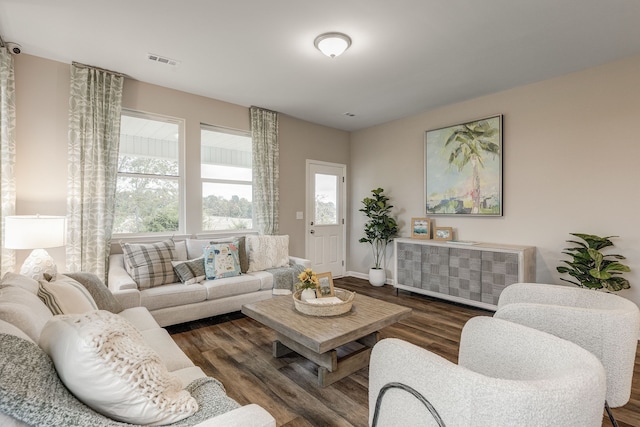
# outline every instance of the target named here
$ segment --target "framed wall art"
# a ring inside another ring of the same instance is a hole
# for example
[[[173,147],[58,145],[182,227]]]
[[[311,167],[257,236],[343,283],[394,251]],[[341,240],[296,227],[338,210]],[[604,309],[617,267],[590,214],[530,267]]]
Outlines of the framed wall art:
[[[427,215],[503,216],[502,186],[503,153],[502,128],[502,114],[491,117],[425,132],[425,202]]]
[[[451,227],[435,227],[434,236],[434,240],[445,241],[449,241],[453,240],[453,228]]]
[[[316,297],[321,298],[335,296],[334,283],[333,285],[332,275],[330,271],[325,273],[321,273],[317,274],[318,282],[316,289]]]
[[[432,227],[432,221],[428,218],[411,218],[411,238],[418,239],[431,239]]]

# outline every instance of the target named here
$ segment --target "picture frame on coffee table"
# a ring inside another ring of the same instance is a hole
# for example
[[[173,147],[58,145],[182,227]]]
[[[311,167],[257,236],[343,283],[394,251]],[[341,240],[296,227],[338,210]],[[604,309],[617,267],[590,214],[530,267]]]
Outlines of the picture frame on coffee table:
[[[318,273],[317,276],[318,280],[318,284],[316,288],[316,297],[318,298],[331,297],[335,296],[335,290],[334,286],[331,272],[327,272],[325,273]]]
[[[427,218],[411,218],[411,238],[416,239],[431,239],[432,229],[432,223],[431,219]]]
[[[453,240],[453,228],[451,227],[435,227],[434,234],[434,240],[443,241],[449,241]]]

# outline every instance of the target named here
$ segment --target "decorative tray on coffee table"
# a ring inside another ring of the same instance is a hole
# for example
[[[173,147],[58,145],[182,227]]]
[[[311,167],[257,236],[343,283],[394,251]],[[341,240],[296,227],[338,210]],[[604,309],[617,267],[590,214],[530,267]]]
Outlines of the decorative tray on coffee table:
[[[315,316],[334,316],[343,314],[350,311],[355,297],[355,293],[341,288],[335,288],[335,297],[342,302],[338,302],[325,304],[317,303],[310,303],[300,299],[301,290],[294,292],[293,297],[294,303],[296,310],[304,314]],[[330,300],[327,298],[320,298],[318,302],[322,302],[323,299]]]

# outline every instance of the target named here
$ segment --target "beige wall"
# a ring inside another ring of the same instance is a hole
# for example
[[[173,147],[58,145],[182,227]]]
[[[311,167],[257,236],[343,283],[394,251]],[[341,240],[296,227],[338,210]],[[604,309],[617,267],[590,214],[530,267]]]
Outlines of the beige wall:
[[[627,275],[633,288],[620,294],[640,304],[640,231],[636,217],[640,211],[640,198],[636,195],[640,181],[640,141],[637,124],[640,120],[640,56],[588,70],[429,111],[411,117],[352,133],[350,163],[352,177],[350,191],[352,210],[349,239],[351,246],[348,261],[348,270],[366,273],[372,261],[367,246],[358,242],[364,222],[364,216],[356,210],[360,202],[373,188],[382,187],[390,197],[401,223],[403,236],[409,236],[407,224],[412,216],[423,216],[423,164],[424,131],[497,114],[504,114],[504,216],[500,218],[483,218],[435,217],[436,226],[453,226],[459,239],[537,246],[537,282],[560,283],[555,269],[570,232],[621,236],[614,240],[616,252],[625,255],[633,272]],[[393,262],[387,262],[389,275]]]
[[[17,214],[66,214],[67,164],[67,142],[70,65],[27,55],[15,56],[17,108],[17,151],[16,168]],[[123,107],[139,111],[162,114],[185,120],[186,183],[196,183],[195,187],[187,185],[186,198],[189,209],[186,220],[186,232],[190,234],[200,232],[201,197],[199,184],[200,138],[200,123],[245,130],[249,130],[249,110],[245,107],[132,80],[126,78],[123,97]],[[293,255],[304,256],[304,224],[302,220],[295,220],[295,211],[304,211],[305,158],[348,164],[349,148],[349,133],[309,123],[280,115],[280,192],[281,196],[280,217],[281,234],[290,234],[290,251]],[[48,250],[58,263],[60,269],[64,271],[65,257],[64,248]],[[19,265],[29,253],[20,250],[17,256]]]
[[[281,233],[291,235],[291,254],[304,255],[304,220],[295,220],[295,212],[304,210],[305,158],[348,164],[349,200],[347,269],[357,273],[366,273],[372,260],[368,248],[358,242],[364,221],[359,209],[361,199],[377,186],[383,187],[391,197],[403,228],[402,235],[408,235],[407,223],[411,217],[423,215],[423,131],[496,114],[504,114],[504,216],[500,218],[470,218],[436,217],[436,225],[454,227],[459,239],[532,245],[537,247],[537,277],[539,282],[559,282],[555,270],[570,231],[622,236],[614,241],[618,252],[626,255],[633,271],[628,276],[633,288],[621,294],[640,304],[640,228],[636,227],[635,215],[640,209],[640,200],[635,196],[640,170],[637,166],[640,149],[635,124],[640,116],[640,56],[426,112],[351,134],[280,115],[280,189],[281,193],[280,224]],[[26,55],[16,56],[17,114],[17,214],[64,214],[66,210],[66,189],[69,65]],[[199,164],[199,122],[248,130],[248,108],[127,79],[123,104],[127,108],[164,114],[185,119],[187,143],[186,150],[187,164]],[[187,218],[188,233],[197,232],[197,214]],[[64,249],[52,249],[51,254],[64,267]],[[198,206],[200,202],[197,192],[187,195],[190,206]],[[187,171],[189,181],[198,180],[197,167]],[[19,263],[27,254],[18,254]]]

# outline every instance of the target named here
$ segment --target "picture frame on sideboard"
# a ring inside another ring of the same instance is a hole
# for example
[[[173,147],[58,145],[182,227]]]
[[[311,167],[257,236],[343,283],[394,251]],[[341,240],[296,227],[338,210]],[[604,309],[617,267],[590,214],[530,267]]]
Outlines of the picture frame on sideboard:
[[[411,238],[416,239],[431,239],[432,231],[432,223],[431,219],[423,217],[415,217],[411,219]]]
[[[453,228],[451,227],[435,227],[434,234],[434,240],[443,241],[449,241],[453,240]]]

